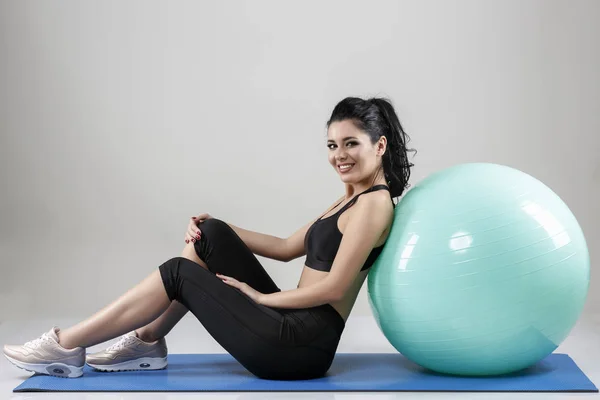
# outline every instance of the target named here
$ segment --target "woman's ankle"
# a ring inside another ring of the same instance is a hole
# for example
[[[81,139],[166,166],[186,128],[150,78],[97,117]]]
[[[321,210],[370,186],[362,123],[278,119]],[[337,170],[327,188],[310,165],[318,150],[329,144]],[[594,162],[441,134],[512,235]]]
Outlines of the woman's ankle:
[[[158,338],[150,332],[149,332],[142,330],[135,330],[135,332],[138,338],[143,341],[149,343],[156,341]]]

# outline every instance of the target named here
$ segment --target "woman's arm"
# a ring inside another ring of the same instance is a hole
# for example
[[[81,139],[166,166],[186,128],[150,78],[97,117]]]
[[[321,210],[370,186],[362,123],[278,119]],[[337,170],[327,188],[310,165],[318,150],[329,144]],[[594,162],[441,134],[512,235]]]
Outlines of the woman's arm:
[[[244,229],[236,226],[230,223],[227,223],[250,249],[255,254],[283,262],[287,262],[299,257],[304,254],[303,247],[304,237],[308,229],[316,219],[309,223],[287,238],[281,238]],[[334,206],[339,201],[343,198],[343,196],[328,208],[326,212]]]
[[[227,223],[250,249],[255,254],[265,257],[280,261],[286,261],[287,256],[285,250],[285,239],[240,228],[232,224]]]
[[[303,308],[314,307],[340,300],[332,293],[336,293],[333,289],[333,285],[327,275],[326,277],[312,285],[295,289],[267,294],[262,294],[257,303],[267,306],[279,308]]]

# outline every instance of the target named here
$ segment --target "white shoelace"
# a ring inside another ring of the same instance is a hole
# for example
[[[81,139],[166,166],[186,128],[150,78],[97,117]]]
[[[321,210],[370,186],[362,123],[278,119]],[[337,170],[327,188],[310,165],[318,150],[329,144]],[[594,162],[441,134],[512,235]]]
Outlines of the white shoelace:
[[[44,344],[48,343],[52,343],[52,340],[49,333],[47,332],[43,334],[39,338],[29,341],[24,344],[24,347],[28,347],[29,348],[34,349],[38,348]]]
[[[134,340],[132,336],[128,336],[124,335],[115,343],[107,348],[106,351],[110,351],[119,350],[123,349],[125,346],[134,342]]]

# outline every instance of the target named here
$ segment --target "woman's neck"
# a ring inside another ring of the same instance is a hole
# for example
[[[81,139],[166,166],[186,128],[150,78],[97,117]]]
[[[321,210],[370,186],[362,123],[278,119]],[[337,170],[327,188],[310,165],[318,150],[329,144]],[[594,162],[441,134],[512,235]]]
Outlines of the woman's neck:
[[[349,200],[350,199],[358,194],[363,192],[374,186],[381,185],[387,185],[384,179],[380,179],[371,184],[355,184],[357,185],[347,184],[346,187],[346,191],[345,200]]]

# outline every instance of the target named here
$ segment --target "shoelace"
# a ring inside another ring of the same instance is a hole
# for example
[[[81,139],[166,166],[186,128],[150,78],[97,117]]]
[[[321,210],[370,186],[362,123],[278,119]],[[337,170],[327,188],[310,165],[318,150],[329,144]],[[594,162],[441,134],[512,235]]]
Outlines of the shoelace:
[[[33,349],[39,348],[41,346],[46,343],[52,343],[52,340],[49,333],[47,332],[43,334],[38,338],[30,341],[29,341],[24,344],[24,347],[27,347]]]
[[[119,350],[123,349],[125,346],[134,342],[134,340],[132,336],[128,336],[124,335],[119,340],[119,341],[108,347],[106,351],[110,351]]]

